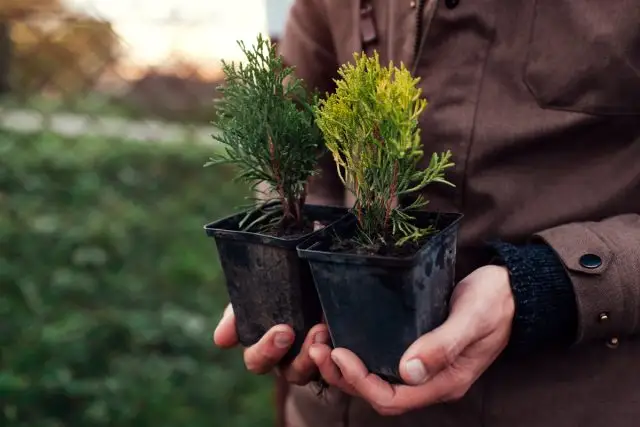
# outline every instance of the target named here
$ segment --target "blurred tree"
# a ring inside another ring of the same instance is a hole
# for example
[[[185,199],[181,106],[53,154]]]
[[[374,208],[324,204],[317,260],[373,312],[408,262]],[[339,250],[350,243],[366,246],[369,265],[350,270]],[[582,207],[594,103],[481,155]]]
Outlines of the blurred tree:
[[[0,94],[4,94],[8,92],[10,88],[10,76],[11,62],[13,51],[13,46],[11,34],[11,22],[18,20],[22,20],[32,15],[39,13],[49,13],[61,11],[61,6],[59,0],[21,0],[18,2],[14,0],[0,0]]]
[[[61,10],[61,5],[59,0],[0,0],[0,16],[9,19],[24,19],[24,18],[34,14],[56,12]]]
[[[222,95],[217,89],[223,81],[223,74],[221,70],[214,72],[205,68],[193,59],[177,50],[168,55],[169,59],[161,66],[148,69],[145,74],[132,83],[126,95],[122,96],[119,101],[134,113],[138,112],[143,115],[156,117],[166,120],[194,123],[210,123],[216,113],[216,107],[212,101]]]
[[[92,87],[105,70],[115,63],[119,46],[118,39],[110,23],[64,10],[58,0],[22,0],[18,3],[13,0],[0,0],[0,13],[6,26],[10,22],[10,42],[5,42],[10,53],[3,56],[0,47],[0,60],[5,65],[7,57],[11,58],[11,67],[4,66],[0,69],[11,68],[10,72],[5,71],[5,78],[17,95],[27,96],[35,92],[51,91],[72,97]],[[0,46],[4,43],[0,35]]]
[[[10,63],[12,51],[11,33],[11,29],[8,21],[0,21],[0,96],[8,92],[10,85],[9,81]]]

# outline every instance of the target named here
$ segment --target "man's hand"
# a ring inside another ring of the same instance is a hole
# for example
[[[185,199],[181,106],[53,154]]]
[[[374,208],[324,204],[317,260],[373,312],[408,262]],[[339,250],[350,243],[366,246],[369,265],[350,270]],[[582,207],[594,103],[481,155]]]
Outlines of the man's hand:
[[[258,343],[244,350],[244,361],[248,370],[256,374],[264,374],[273,370],[294,342],[295,336],[293,329],[287,325],[278,325],[269,330]],[[309,350],[312,344],[326,345],[330,342],[326,325],[320,324],[313,327],[307,336],[300,353],[286,368],[279,369],[279,373],[285,377],[288,382],[300,385],[308,383],[317,372],[317,368],[309,355]],[[221,348],[233,348],[239,343],[236,333],[235,317],[230,303],[225,310],[223,316],[214,333],[214,343]]]
[[[401,376],[408,385],[391,385],[368,371],[360,359],[348,350],[339,348],[332,351],[327,345],[313,345],[310,350],[311,357],[328,383],[351,395],[365,399],[382,415],[396,415],[437,403],[461,399],[473,384],[503,351],[509,340],[515,305],[506,268],[495,266],[486,266],[475,271],[458,284],[452,296],[450,316],[443,325],[418,339],[403,355],[400,365]]]

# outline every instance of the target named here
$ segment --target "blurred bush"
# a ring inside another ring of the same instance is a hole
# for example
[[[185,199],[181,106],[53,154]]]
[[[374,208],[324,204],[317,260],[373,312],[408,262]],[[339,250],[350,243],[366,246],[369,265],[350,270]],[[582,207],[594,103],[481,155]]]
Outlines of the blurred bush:
[[[246,375],[239,352],[218,352],[211,343],[211,333],[227,300],[213,242],[205,236],[201,226],[240,205],[246,189],[229,182],[233,171],[224,168],[202,169],[211,149],[184,145],[157,145],[93,139],[67,140],[49,135],[20,136],[0,131],[0,332],[0,425],[4,427],[96,427],[103,426],[204,427],[267,426],[273,421],[270,379]]]
[[[222,95],[217,88],[223,83],[221,75],[217,80],[205,79],[200,75],[198,65],[186,62],[174,64],[170,69],[164,70],[149,69],[146,74],[132,83],[128,93],[111,101],[130,117],[135,118],[147,117],[151,116],[169,121],[176,121],[180,123],[209,123],[215,118],[217,110],[214,100]]]

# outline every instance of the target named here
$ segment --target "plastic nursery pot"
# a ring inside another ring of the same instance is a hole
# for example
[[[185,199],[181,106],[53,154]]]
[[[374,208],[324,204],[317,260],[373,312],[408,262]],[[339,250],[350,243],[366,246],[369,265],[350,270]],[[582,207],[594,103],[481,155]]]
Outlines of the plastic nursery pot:
[[[437,231],[416,253],[408,257],[367,256],[349,253],[332,252],[331,247],[336,235],[341,239],[353,237],[356,227],[356,219],[350,215],[326,229],[313,241],[304,242],[297,248],[301,257],[308,260],[334,346],[350,349],[360,358],[371,372],[392,383],[403,383],[399,371],[399,365],[402,355],[415,340],[443,323],[448,314],[449,302],[454,286],[457,235],[461,213],[443,213],[415,212],[416,223],[420,226],[434,225]]]
[[[204,226],[207,235],[215,239],[219,258],[225,277],[228,294],[236,317],[236,329],[240,343],[246,347],[253,345],[272,327],[278,324],[288,324],[295,330],[295,342],[281,363],[290,362],[299,352],[308,331],[322,320],[322,311],[307,262],[298,257],[295,246],[308,239],[313,239],[320,231],[298,236],[281,238],[259,233],[240,231],[238,225],[247,212],[242,212]],[[310,205],[305,205],[302,212],[308,220],[317,221],[326,226],[330,225],[348,213],[344,208]]]

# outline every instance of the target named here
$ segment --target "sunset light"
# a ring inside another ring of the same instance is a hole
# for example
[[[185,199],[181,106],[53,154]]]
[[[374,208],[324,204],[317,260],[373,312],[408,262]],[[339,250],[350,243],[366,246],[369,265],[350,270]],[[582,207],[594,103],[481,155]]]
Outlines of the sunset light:
[[[139,66],[162,65],[170,57],[178,57],[207,66],[217,64],[220,59],[234,60],[240,58],[240,52],[235,41],[240,40],[250,43],[258,33],[267,31],[267,17],[265,1],[261,0],[198,0],[187,2],[183,0],[65,0],[66,4],[75,9],[110,21],[124,44],[125,60]]]

